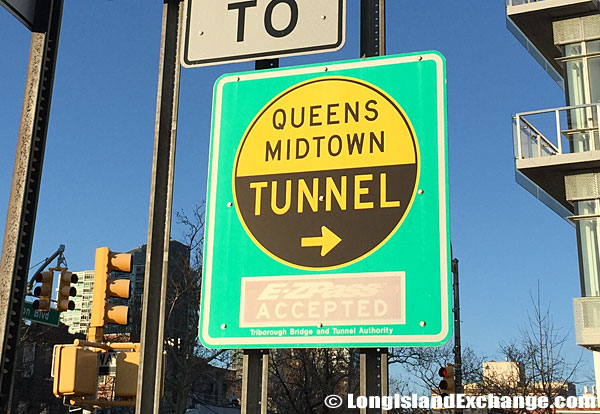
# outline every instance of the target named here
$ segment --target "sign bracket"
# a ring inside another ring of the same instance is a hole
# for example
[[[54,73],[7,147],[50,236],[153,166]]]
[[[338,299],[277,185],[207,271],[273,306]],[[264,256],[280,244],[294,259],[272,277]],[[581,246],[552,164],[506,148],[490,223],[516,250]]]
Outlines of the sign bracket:
[[[271,59],[259,60],[255,62],[255,70],[271,69],[280,67],[279,66],[279,59],[277,58],[273,58],[275,59]]]

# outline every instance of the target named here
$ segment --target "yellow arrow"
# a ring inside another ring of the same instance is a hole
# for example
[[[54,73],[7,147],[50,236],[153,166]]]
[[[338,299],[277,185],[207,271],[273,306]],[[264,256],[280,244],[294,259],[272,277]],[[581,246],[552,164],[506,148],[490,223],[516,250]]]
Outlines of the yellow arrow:
[[[326,255],[336,246],[340,243],[342,239],[325,226],[322,226],[321,229],[322,235],[314,237],[305,237],[301,238],[301,247],[321,247],[321,255],[322,257]]]

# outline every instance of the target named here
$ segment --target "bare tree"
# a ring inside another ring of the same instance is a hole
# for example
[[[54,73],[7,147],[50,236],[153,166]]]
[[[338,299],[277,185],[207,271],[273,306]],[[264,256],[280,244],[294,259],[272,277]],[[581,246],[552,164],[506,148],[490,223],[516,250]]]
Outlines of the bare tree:
[[[278,413],[297,414],[317,414],[333,412],[340,413],[340,409],[330,409],[323,404],[325,397],[331,394],[336,394],[340,395],[355,391],[356,384],[351,381],[355,370],[354,357],[356,350],[333,348],[314,348],[309,349],[278,349],[270,352],[270,370],[269,393],[270,406]]]
[[[171,275],[168,282],[167,293],[166,333],[164,346],[167,356],[165,402],[168,408],[176,414],[184,414],[188,406],[188,402],[192,386],[203,375],[208,372],[207,366],[226,357],[227,353],[223,350],[209,350],[203,347],[198,339],[198,333],[202,268],[202,257],[204,222],[204,203],[193,208],[190,217],[184,211],[176,212],[177,222],[183,233],[182,241],[184,246],[174,252],[168,268]]]
[[[564,333],[554,325],[549,309],[541,309],[539,290],[536,297],[531,297],[533,307],[524,326],[519,329],[519,337],[510,341],[501,343],[500,352],[512,370],[495,370],[491,368],[484,369],[482,385],[482,391],[494,394],[513,396],[522,396],[531,395],[546,396],[550,402],[557,395],[565,395],[574,391],[575,375],[581,363],[582,353],[576,361],[572,362],[567,359],[564,347],[569,339],[569,332]],[[549,407],[545,412],[552,412]]]
[[[425,347],[393,348],[389,359],[390,363],[398,363],[402,364],[413,379],[415,379],[418,385],[428,390],[439,392],[438,386],[441,379],[438,373],[439,369],[449,364],[453,364],[454,360],[454,343],[450,342],[440,347]],[[462,373],[463,383],[472,383],[481,381],[482,364],[484,357],[480,355],[468,346],[464,346],[462,352]]]

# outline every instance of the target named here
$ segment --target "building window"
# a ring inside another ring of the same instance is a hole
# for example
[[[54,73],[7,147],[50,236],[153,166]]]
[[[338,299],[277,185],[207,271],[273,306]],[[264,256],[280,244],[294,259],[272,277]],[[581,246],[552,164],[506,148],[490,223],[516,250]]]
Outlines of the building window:
[[[34,373],[33,368],[34,370],[34,365],[36,350],[36,343],[26,343],[23,347],[23,363],[22,376],[28,378],[32,377]]]
[[[561,58],[565,66],[569,105],[579,105],[593,103],[600,103],[600,39],[597,40],[587,41],[570,44],[563,46],[563,58]]]
[[[580,251],[580,262],[583,296],[600,296],[600,259],[599,255],[600,249],[600,200],[596,199],[592,200],[576,201],[576,212],[578,216],[576,220]]]
[[[563,61],[565,69],[566,91],[568,105],[573,106],[600,103],[600,39],[569,44],[563,46]],[[572,109],[568,111],[569,139],[571,146],[571,152],[591,151],[592,147],[592,139],[596,149],[600,149],[600,137],[598,131],[598,108],[588,107]]]

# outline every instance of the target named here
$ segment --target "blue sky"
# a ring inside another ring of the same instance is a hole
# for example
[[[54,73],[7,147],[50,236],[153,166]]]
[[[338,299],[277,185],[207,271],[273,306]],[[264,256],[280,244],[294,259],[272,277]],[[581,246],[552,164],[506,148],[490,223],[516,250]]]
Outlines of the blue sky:
[[[580,296],[575,229],[514,182],[511,113],[564,106],[564,93],[505,28],[504,1],[428,2],[405,2],[390,0],[387,6],[387,54],[394,54],[425,50],[439,50],[447,59],[451,236],[455,256],[460,260],[463,341],[489,357],[495,357],[498,342],[516,337],[531,308],[530,296],[540,287],[543,305],[549,306],[556,325],[571,333],[569,355],[576,360],[581,350],[574,344],[572,298]],[[162,1],[114,0],[81,1],[66,0],[65,4],[43,175],[31,263],[38,263],[63,243],[71,270],[93,269],[95,247],[108,246],[115,251],[127,250],[146,243],[156,100]],[[253,62],[182,70],[174,198],[174,210],[190,210],[205,198],[212,90],[214,82],[221,74],[254,69]],[[7,12],[0,9],[0,218],[6,216],[31,36],[28,30]],[[346,44],[340,52],[281,59],[282,66],[358,58],[359,34],[358,0],[348,0]],[[584,362],[591,368],[591,356],[586,350]],[[174,223],[173,238],[182,234]]]

